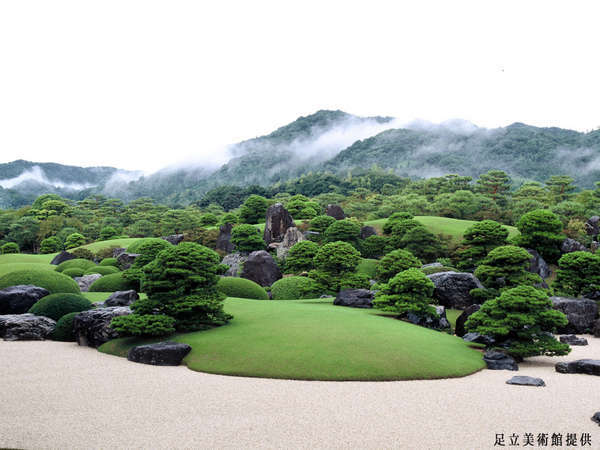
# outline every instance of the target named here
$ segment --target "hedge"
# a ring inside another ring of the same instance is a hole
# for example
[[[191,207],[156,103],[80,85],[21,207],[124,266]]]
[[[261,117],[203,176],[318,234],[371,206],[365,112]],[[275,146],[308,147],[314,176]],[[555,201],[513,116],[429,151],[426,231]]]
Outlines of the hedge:
[[[89,292],[113,292],[125,290],[134,289],[136,285],[123,277],[123,273],[119,272],[103,276],[90,285]]]
[[[319,296],[318,287],[314,280],[308,277],[292,276],[283,278],[275,282],[271,287],[271,292],[273,300],[289,300],[314,298]]]
[[[221,277],[217,284],[217,289],[224,294],[229,297],[246,298],[250,299],[267,300],[269,299],[268,295],[264,288],[252,281],[244,278],[230,277]]]
[[[58,272],[62,272],[67,269],[76,268],[81,269],[84,271],[96,265],[95,263],[87,259],[75,258],[77,259],[72,259],[61,263],[54,269]]]

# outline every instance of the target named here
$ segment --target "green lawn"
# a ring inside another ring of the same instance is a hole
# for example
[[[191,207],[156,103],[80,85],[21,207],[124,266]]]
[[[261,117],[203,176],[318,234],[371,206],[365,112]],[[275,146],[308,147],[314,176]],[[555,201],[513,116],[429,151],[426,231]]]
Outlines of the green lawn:
[[[0,255],[0,265],[5,264],[24,263],[45,264],[49,264],[56,254],[56,253],[52,254],[10,254]]]
[[[451,309],[446,309],[446,316],[451,326],[454,333],[457,318],[463,313],[463,310]]]
[[[413,325],[387,317],[377,315],[377,311],[333,306],[330,300],[264,301],[230,298],[225,302],[225,309],[236,317],[228,325],[206,331],[176,335],[170,339],[190,344],[194,350],[183,361],[190,369],[210,373],[243,376],[290,379],[319,380],[389,380],[430,379],[465,376],[485,367],[480,353],[470,348],[459,338]],[[99,348],[102,352],[124,356],[130,347],[144,341],[134,338],[112,340]]]
[[[0,260],[0,276],[1,276],[10,272],[25,270],[36,270],[40,269],[45,270],[54,270],[56,266],[45,263],[36,263],[32,262],[30,263],[26,262],[8,263],[4,263]]]
[[[85,245],[80,247],[85,248],[93,252],[96,252],[102,249],[111,247],[112,246],[117,247],[126,248],[134,242],[144,238],[122,238],[120,239],[115,239],[100,241]]]

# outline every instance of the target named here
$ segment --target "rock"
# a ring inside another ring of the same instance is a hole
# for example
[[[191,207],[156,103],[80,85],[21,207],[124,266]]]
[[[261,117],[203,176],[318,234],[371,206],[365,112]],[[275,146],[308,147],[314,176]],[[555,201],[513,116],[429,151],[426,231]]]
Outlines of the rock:
[[[551,271],[548,265],[545,261],[537,251],[532,249],[527,249],[531,256],[530,265],[528,271],[532,273],[537,274],[543,279],[547,278],[551,275]]]
[[[600,412],[596,412],[592,417],[591,420],[599,424],[600,426]]]
[[[474,304],[467,307],[456,320],[455,328],[455,332],[456,336],[463,337],[466,332],[464,325],[469,317],[480,309],[481,305],[477,304]]]
[[[594,326],[598,312],[598,306],[596,302],[592,300],[584,298],[554,297],[550,297],[553,304],[553,308],[567,314],[568,325],[558,330],[558,334],[583,334],[591,332]]]
[[[333,204],[329,204],[326,208],[325,214],[334,218],[337,220],[342,220],[346,218],[345,214],[342,208],[338,205]]]
[[[43,297],[49,294],[49,291],[43,288],[32,285],[16,285],[0,290],[0,315],[13,314],[25,314],[33,304]]]
[[[183,241],[184,239],[184,234],[173,234],[175,235],[164,236],[160,238],[174,245],[177,245]]]
[[[421,269],[428,268],[432,268],[443,267],[443,265],[442,264],[438,262],[434,262],[434,263],[425,264],[421,266]]]
[[[272,256],[265,250],[251,252],[243,266],[241,277],[251,280],[264,287],[271,286],[276,281],[282,278],[282,275],[280,270]]]
[[[153,344],[136,346],[130,349],[127,355],[127,359],[134,362],[162,366],[176,366],[180,365],[182,360],[192,349],[190,345],[173,342],[161,342]]]
[[[483,358],[487,365],[487,368],[491,370],[509,370],[516,371],[518,370],[518,366],[514,358],[504,353],[497,351],[491,350],[485,351],[484,358]]]
[[[368,237],[377,235],[376,229],[374,227],[370,226],[363,226],[360,231],[360,235],[361,239],[367,239]]]
[[[586,221],[585,225],[586,231],[588,235],[593,237],[593,238],[597,237],[600,233],[600,217],[598,216],[592,216],[591,218]]]
[[[56,326],[56,322],[49,318],[26,313],[27,314],[0,315],[0,337],[7,341],[26,340],[44,340],[47,336],[53,332]]]
[[[74,333],[77,343],[81,346],[97,347],[110,340],[119,337],[118,332],[110,328],[110,323],[113,317],[128,315],[132,313],[130,307],[106,307],[89,310],[82,312],[76,315],[73,320],[73,325]]]
[[[600,376],[600,360],[588,359],[583,359],[570,362],[560,362],[555,364],[555,371],[560,373],[575,374],[586,374],[591,375]]]
[[[230,267],[225,273],[224,276],[235,277],[239,277],[241,274],[243,266],[247,259],[247,257],[242,255],[239,253],[235,253],[226,255],[220,263]]]
[[[596,253],[600,247],[600,242],[596,241],[592,241],[592,242],[590,245],[590,250],[594,253]]]
[[[123,252],[117,256],[117,262],[121,270],[125,270],[131,267],[131,266],[134,262],[140,255],[126,252]]]
[[[336,297],[333,303],[334,305],[351,307],[360,308],[372,308],[372,302],[374,298],[374,292],[366,289],[344,289],[339,292]]]
[[[467,342],[471,342],[485,345],[487,347],[491,346],[495,343],[495,339],[490,336],[478,334],[480,333],[470,332],[463,335],[463,340]]]
[[[288,228],[296,226],[290,214],[281,203],[276,203],[268,208],[266,214],[266,220],[263,238],[267,246],[272,242],[281,242],[283,239]]]
[[[130,306],[134,302],[139,299],[138,293],[134,290],[128,290],[126,291],[116,291],[104,302],[104,306],[108,307],[121,306]]]
[[[233,224],[227,223],[219,227],[219,234],[217,238],[215,250],[219,250],[229,254],[233,252],[235,247],[231,242],[231,233],[233,228]]]
[[[545,382],[541,378],[537,378],[528,376],[513,376],[512,378],[506,381],[506,384],[516,385],[531,386],[541,387],[546,386]]]
[[[285,260],[290,249],[297,243],[305,240],[304,234],[295,227],[289,227],[284,236],[283,240],[276,250],[277,257],[280,259]]]
[[[588,341],[584,338],[580,338],[574,335],[564,335],[559,337],[559,339],[561,343],[565,343],[574,346],[583,346],[588,345]]]
[[[102,277],[102,275],[100,274],[90,274],[88,275],[84,275],[80,277],[76,277],[75,276],[74,281],[76,281],[80,288],[81,292],[88,292],[91,285],[94,282],[98,279]]]
[[[438,330],[449,329],[451,326],[446,316],[445,307],[437,305],[435,308],[437,313],[439,317],[428,316],[424,318],[418,316],[413,313],[406,314],[406,320],[415,325]]]
[[[126,252],[126,248],[115,248],[112,253],[112,257],[117,258],[121,255],[121,254]]]
[[[577,241],[573,239],[569,238],[566,238],[561,245],[561,251],[564,255],[564,253],[569,253],[577,251],[589,251],[584,245]]]
[[[592,331],[594,336],[600,338],[600,319],[597,319],[595,323]]]
[[[76,256],[66,251],[62,251],[56,255],[49,264],[54,265],[58,265],[62,263],[63,262],[76,258]]]
[[[475,303],[475,299],[472,298],[469,292],[473,289],[478,288],[483,288],[483,286],[477,278],[472,273],[462,273],[450,271],[448,272],[440,272],[428,275],[426,276],[434,283],[435,287],[433,296],[437,299],[439,304],[448,308],[459,309],[463,309]]]

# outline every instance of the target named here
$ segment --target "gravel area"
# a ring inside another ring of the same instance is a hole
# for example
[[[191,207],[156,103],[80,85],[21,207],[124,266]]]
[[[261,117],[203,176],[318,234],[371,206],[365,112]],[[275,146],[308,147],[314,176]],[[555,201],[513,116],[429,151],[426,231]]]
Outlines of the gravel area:
[[[322,448],[482,449],[493,448],[496,434],[504,433],[507,448],[510,434],[520,434],[519,445],[523,447],[524,433],[563,433],[563,442],[567,433],[591,433],[592,448],[600,448],[600,428],[589,419],[600,407],[600,378],[586,375],[557,374],[553,363],[583,358],[600,358],[600,339],[587,336],[590,346],[574,347],[571,354],[563,358],[534,358],[520,365],[519,372],[484,370],[465,378],[424,381],[384,382],[310,382],[229,377],[194,372],[184,367],[157,367],[138,364],[69,343],[49,342],[0,342],[1,377],[0,390],[0,447],[28,449],[187,448]],[[505,381],[517,374],[543,378],[547,387],[508,386]]]

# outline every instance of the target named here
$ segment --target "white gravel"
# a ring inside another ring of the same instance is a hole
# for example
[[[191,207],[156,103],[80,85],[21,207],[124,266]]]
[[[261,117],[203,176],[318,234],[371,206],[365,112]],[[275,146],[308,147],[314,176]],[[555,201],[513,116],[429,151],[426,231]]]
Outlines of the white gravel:
[[[576,347],[566,358],[534,358],[522,364],[519,372],[485,370],[464,378],[428,381],[382,382],[315,382],[257,379],[221,376],[198,373],[183,367],[157,367],[133,363],[70,343],[44,342],[0,342],[0,447],[31,449],[186,448],[327,448],[480,449],[494,448],[495,433],[505,433],[507,448],[511,433],[519,434],[522,448],[524,433],[568,433],[591,433],[592,448],[600,448],[600,428],[589,419],[600,407],[600,377],[559,374],[554,371],[554,362],[584,358],[600,358],[600,340],[587,336],[590,346]],[[508,385],[504,382],[515,374],[542,377],[548,386],[542,388]]]

